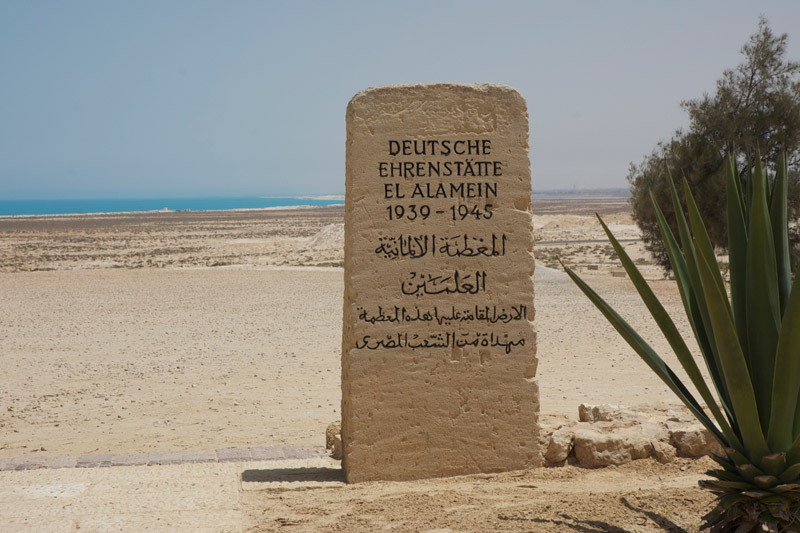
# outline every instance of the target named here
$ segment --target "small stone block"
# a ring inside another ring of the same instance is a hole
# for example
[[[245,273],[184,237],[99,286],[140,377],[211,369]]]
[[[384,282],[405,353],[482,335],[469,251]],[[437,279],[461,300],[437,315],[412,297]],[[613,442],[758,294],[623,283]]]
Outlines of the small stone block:
[[[41,468],[43,463],[43,458],[27,457],[21,458],[17,458],[12,458],[6,459],[7,463],[3,465],[2,470],[31,470]]]
[[[216,450],[217,456],[219,462],[226,462],[247,461],[251,460],[250,452],[249,448],[227,448]]]
[[[55,457],[49,457],[44,459],[42,466],[44,468],[54,469],[65,468],[76,468],[78,458],[75,456],[57,456]]]
[[[214,450],[191,450],[182,452],[182,463],[198,463],[217,462],[217,456]]]
[[[86,454],[78,457],[76,467],[80,468],[101,467],[108,467],[112,465],[113,454]]]
[[[115,454],[113,458],[113,466],[124,466],[147,465],[149,460],[148,453],[128,453],[126,454]]]
[[[179,464],[183,462],[183,454],[186,452],[180,451],[171,451],[167,452],[153,452],[148,455],[148,465],[164,465]]]
[[[250,450],[251,456],[253,460],[265,461],[285,459],[284,451],[284,447],[280,446],[262,446],[258,447],[251,447]]]
[[[306,459],[318,457],[322,457],[326,455],[326,448],[319,446],[284,446],[284,454],[287,459]]]
[[[653,444],[653,455],[659,463],[665,464],[673,462],[676,457],[676,449],[668,443],[656,441],[651,444]]]
[[[38,469],[42,468],[44,462],[42,458],[34,458],[26,458],[21,461],[16,468],[16,470],[31,470]]]

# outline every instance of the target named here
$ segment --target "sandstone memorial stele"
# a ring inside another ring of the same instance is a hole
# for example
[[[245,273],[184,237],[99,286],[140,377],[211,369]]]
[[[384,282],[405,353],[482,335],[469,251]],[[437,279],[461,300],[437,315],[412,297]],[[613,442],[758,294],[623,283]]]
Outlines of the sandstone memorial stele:
[[[525,100],[511,87],[489,84],[421,84],[370,88],[355,95],[347,107],[345,251],[345,286],[343,315],[342,420],[343,466],[348,481],[399,480],[510,470],[538,466],[538,386],[536,382],[536,339],[533,323],[534,270],[528,118]]]

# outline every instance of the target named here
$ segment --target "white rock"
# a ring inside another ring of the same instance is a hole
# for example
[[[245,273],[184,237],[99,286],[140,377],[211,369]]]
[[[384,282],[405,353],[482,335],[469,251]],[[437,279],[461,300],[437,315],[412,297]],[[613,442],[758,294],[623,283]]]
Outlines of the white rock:
[[[610,427],[611,432],[602,432],[602,426],[596,423],[591,425],[591,429],[587,427],[576,427],[573,443],[576,457],[582,466],[591,468],[612,465],[620,465],[636,459],[644,459],[654,454],[653,442],[659,441],[664,442],[667,437],[666,431],[659,425],[648,423],[638,424],[630,427],[618,429]]]
[[[591,422],[595,421],[593,410],[596,406],[589,404],[585,404],[581,403],[578,408],[578,414],[580,422]]]
[[[579,420],[582,422],[607,422],[616,421],[633,423],[651,418],[653,413],[639,411],[632,409],[620,406],[604,404],[598,405],[584,404],[580,404],[578,410]]]
[[[565,461],[572,449],[572,445],[574,432],[572,427],[564,427],[553,432],[550,439],[545,455],[545,459],[552,463],[559,463]]]
[[[706,428],[699,424],[679,424],[669,423],[670,431],[670,440],[672,444],[677,450],[679,456],[693,458],[711,454],[724,455],[723,449]]]
[[[341,425],[341,421],[337,421],[329,424],[326,429],[326,449],[330,452],[332,459],[341,460],[342,456]]]
[[[670,463],[676,458],[676,449],[671,444],[661,441],[652,441],[653,449],[653,455],[659,463],[665,464]]]

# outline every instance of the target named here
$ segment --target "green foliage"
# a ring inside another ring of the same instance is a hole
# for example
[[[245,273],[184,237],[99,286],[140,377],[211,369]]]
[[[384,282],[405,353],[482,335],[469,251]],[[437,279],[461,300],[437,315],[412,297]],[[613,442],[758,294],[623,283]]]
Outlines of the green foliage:
[[[686,131],[678,130],[669,142],[662,142],[638,165],[631,164],[628,177],[634,218],[642,231],[645,244],[662,266],[669,270],[669,262],[650,197],[651,191],[664,209],[673,231],[677,231],[672,213],[665,163],[680,177],[685,177],[693,192],[714,247],[726,248],[727,233],[725,217],[725,174],[724,153],[739,153],[736,163],[739,172],[754,166],[758,149],[763,154],[767,167],[773,171],[777,168],[780,153],[787,153],[788,217],[793,220],[800,212],[800,63],[786,59],[787,35],[774,36],[765,19],[760,18],[758,30],[741,49],[745,61],[734,69],[725,71],[716,84],[716,91],[701,98],[681,102],[691,121]],[[793,233],[791,241],[796,244],[800,239]],[[800,257],[795,245],[791,252]]]
[[[711,237],[687,180],[683,180],[684,207],[669,172],[667,181],[674,231],[653,194],[651,200],[664,249],[673,270],[684,308],[713,386],[707,385],[693,356],[672,321],[628,255],[604,223],[600,221],[625,270],[705,404],[705,408],[658,355],[599,295],[566,266],[566,272],[630,345],[726,449],[726,457],[715,458],[722,468],[708,472],[714,479],[700,483],[719,496],[718,506],[706,517],[714,531],[754,531],[765,525],[768,531],[800,531],[800,343],[800,281],[791,282],[787,210],[788,181],[786,159],[781,156],[771,188],[759,156],[747,182],[740,177],[735,160],[731,156],[724,161],[726,188],[723,198],[730,263],[730,297],[716,261]]]

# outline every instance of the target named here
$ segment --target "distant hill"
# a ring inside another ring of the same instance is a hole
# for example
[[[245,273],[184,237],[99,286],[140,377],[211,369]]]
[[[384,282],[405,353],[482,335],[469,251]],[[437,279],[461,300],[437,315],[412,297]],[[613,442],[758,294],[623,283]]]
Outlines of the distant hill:
[[[532,191],[532,197],[538,199],[557,198],[561,199],[566,198],[586,198],[599,197],[626,198],[630,198],[630,192],[628,188],[609,188],[583,189],[574,188],[570,189],[536,190]]]

